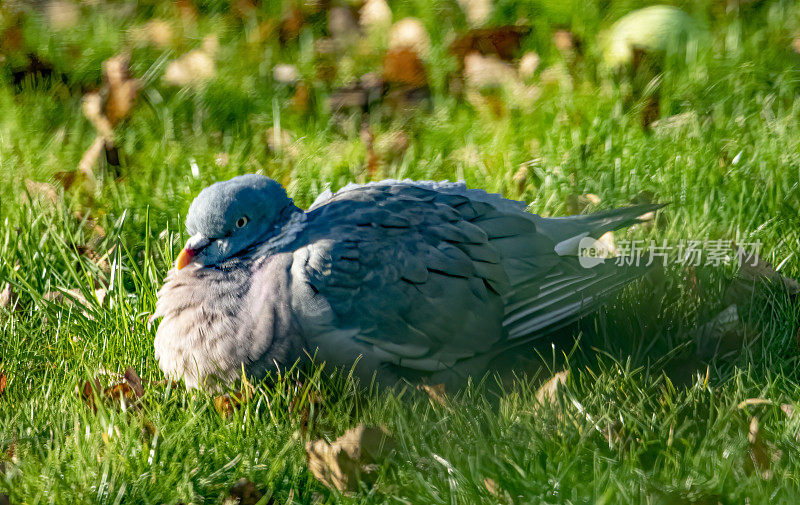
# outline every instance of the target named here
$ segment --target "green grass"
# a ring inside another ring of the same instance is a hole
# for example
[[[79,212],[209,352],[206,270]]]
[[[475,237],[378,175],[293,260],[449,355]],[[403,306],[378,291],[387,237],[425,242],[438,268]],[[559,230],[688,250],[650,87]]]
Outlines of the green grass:
[[[448,92],[447,77],[458,68],[446,45],[468,26],[456,2],[410,1],[391,5],[395,18],[417,15],[431,34],[432,48],[425,61],[432,89],[431,103],[409,114],[382,110],[367,119],[378,141],[399,130],[409,138],[409,148],[369,175],[358,114],[332,114],[325,105],[332,89],[379,67],[385,43],[379,36],[364,49],[347,53],[333,84],[316,81],[313,44],[325,28],[309,25],[298,40],[282,46],[275,36],[257,42],[257,26],[277,17],[282,8],[270,1],[248,16],[236,17],[227,4],[197,0],[198,18],[182,27],[168,49],[131,45],[132,30],[157,17],[179,26],[180,13],[168,3],[122,1],[81,8],[79,25],[55,31],[35,10],[14,15],[16,3],[0,4],[0,30],[19,24],[27,48],[54,67],[51,79],[12,80],[21,53],[0,50],[0,167],[0,284],[10,282],[18,298],[17,310],[0,309],[0,368],[9,379],[0,401],[0,488],[15,503],[221,503],[236,480],[246,476],[280,503],[549,503],[636,504],[796,503],[800,495],[800,417],[787,418],[780,404],[800,405],[797,334],[800,311],[796,300],[775,283],[744,296],[733,293],[734,264],[688,271],[676,265],[652,274],[551,346],[545,341],[521,367],[519,379],[485,377],[440,405],[413,391],[379,391],[325,368],[308,368],[259,386],[248,402],[229,417],[219,415],[209,394],[150,384],[137,409],[89,408],[75,391],[86,379],[134,366],[146,380],[162,379],[153,355],[154,330],[146,325],[160,285],[184,239],[182,219],[192,198],[207,184],[241,173],[260,172],[284,183],[299,205],[308,206],[323,189],[372,178],[465,179],[468,184],[531,202],[532,211],[546,215],[565,215],[571,195],[597,194],[604,209],[624,205],[646,191],[669,204],[657,226],[634,230],[632,237],[650,240],[723,239],[762,243],[762,255],[788,277],[800,277],[800,58],[791,48],[800,32],[800,7],[792,2],[754,2],[726,12],[726,2],[688,2],[682,6],[708,30],[695,52],[666,58],[659,78],[648,87],[659,98],[662,118],[687,113],[691,119],[675,126],[644,130],[638,118],[647,98],[635,92],[637,80],[611,74],[600,65],[596,34],[641,2],[496,2],[490,24],[509,24],[525,18],[535,28],[522,47],[539,53],[543,62],[530,84],[540,86],[541,96],[531,107],[509,102],[499,118]],[[82,94],[99,86],[101,61],[130,48],[132,72],[146,82],[132,116],[115,131],[123,158],[121,168],[100,166],[95,190],[71,189],[55,206],[25,190],[25,179],[50,183],[57,172],[74,170],[96,133],[81,113]],[[327,490],[305,467],[305,440],[336,437],[359,422],[386,426],[399,443],[396,453],[381,465],[376,485],[348,496]],[[170,88],[160,80],[167,62],[195,47],[212,32],[220,41],[216,78],[199,89]],[[298,113],[290,105],[291,90],[271,79],[274,64],[291,61],[311,86],[310,110]],[[557,404],[538,406],[535,390],[542,379],[563,368],[572,370],[566,394]],[[47,300],[44,293],[77,289],[86,295],[101,285],[109,290],[104,302],[84,309]],[[566,27],[582,40],[583,59],[570,65],[552,44],[552,30]],[[741,320],[723,333],[697,330],[734,301]],[[278,124],[293,137],[292,149],[270,152],[264,133]],[[107,258],[107,270],[77,253],[75,246],[86,245]],[[737,408],[745,398],[768,398],[775,404]],[[542,74],[563,67],[560,83],[542,83]],[[752,417],[759,417],[758,442],[748,441]],[[97,235],[75,210],[103,227],[106,236]],[[494,497],[483,483],[490,477],[502,491]],[[523,184],[512,178],[522,164],[528,167]],[[323,403],[308,406],[312,391]]]

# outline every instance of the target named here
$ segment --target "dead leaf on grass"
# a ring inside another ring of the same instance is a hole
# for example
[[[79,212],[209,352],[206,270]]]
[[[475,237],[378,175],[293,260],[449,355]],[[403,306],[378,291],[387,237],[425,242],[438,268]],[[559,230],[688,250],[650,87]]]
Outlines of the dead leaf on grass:
[[[444,383],[434,385],[422,384],[417,386],[419,390],[424,391],[432,401],[439,404],[439,405],[446,406],[447,404],[446,387]]]
[[[548,405],[556,407],[560,407],[560,397],[566,389],[570,372],[568,369],[555,374],[537,390],[536,397],[537,402],[541,405]]]
[[[84,381],[78,391],[78,395],[93,411],[97,411],[98,402],[102,402],[106,405],[118,408],[124,411],[138,407],[138,402],[144,394],[144,388],[141,379],[133,367],[128,367],[125,371],[122,381],[104,388],[100,378],[96,377],[93,379]]]
[[[231,487],[229,492],[230,496],[224,500],[223,505],[268,505],[275,502],[270,498],[262,504],[260,500],[264,497],[264,492],[258,489],[255,484],[246,478],[241,478]]]
[[[32,199],[36,199],[47,204],[51,207],[56,207],[60,200],[59,194],[57,189],[54,185],[47,183],[33,181],[29,179],[25,179],[25,186],[28,194]]]
[[[522,39],[531,32],[530,27],[510,25],[490,28],[473,29],[456,39],[449,47],[449,51],[457,57],[461,68],[464,68],[464,62],[467,55],[474,52],[484,55],[494,55],[502,60],[511,61],[520,51]]]
[[[748,441],[750,445],[749,453],[751,465],[750,470],[757,471],[763,480],[769,480],[772,476],[772,472],[770,469],[770,464],[771,458],[768,449],[760,435],[759,422],[759,418],[755,416],[750,419],[748,434]]]
[[[743,409],[750,406],[767,405],[772,405],[773,403],[771,400],[762,398],[748,398],[739,403],[737,406],[738,409]]]
[[[427,86],[428,82],[426,70],[422,61],[414,49],[406,47],[400,47],[398,48],[389,50],[384,57],[383,66],[383,79],[385,83],[392,85],[405,85],[417,87]]]
[[[412,17],[408,17],[397,22],[392,26],[389,37],[389,50],[409,49],[422,58],[426,58],[430,50],[431,44],[430,38],[424,26],[420,20]]]
[[[385,429],[360,424],[347,432],[331,444],[324,440],[309,441],[306,445],[307,460],[309,468],[315,477],[328,487],[345,493],[358,491],[361,482],[369,485],[373,482],[380,465],[397,445]]]
[[[6,309],[10,311],[14,311],[17,306],[17,302],[18,298],[12,287],[10,283],[4,283],[2,289],[0,292],[0,308]]]
[[[0,371],[0,397],[2,397],[7,386],[7,377],[4,372]]]

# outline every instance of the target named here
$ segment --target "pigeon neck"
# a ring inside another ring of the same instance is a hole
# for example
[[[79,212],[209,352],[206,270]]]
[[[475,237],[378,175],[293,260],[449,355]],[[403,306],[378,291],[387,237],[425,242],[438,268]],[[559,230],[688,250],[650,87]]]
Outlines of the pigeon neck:
[[[305,213],[290,200],[288,204],[282,209],[275,220],[274,224],[261,241],[261,245],[257,248],[263,253],[275,251],[294,240],[304,225],[306,217]]]

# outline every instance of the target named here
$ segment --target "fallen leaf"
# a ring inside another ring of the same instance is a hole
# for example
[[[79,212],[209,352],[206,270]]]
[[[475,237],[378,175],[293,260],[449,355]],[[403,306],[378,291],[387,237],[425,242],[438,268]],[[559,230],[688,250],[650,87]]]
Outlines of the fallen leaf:
[[[104,86],[101,90],[101,94],[105,95],[103,110],[105,116],[113,128],[129,115],[135,103],[141,85],[139,80],[131,77],[129,66],[129,56],[123,53],[108,59],[102,63],[102,69],[104,81]]]
[[[7,376],[1,370],[0,373],[0,396],[1,398],[7,386]]]
[[[354,13],[350,8],[341,6],[331,8],[328,12],[328,32],[337,43],[341,47],[345,48],[354,42],[359,38],[359,27]]]
[[[283,84],[295,84],[299,79],[299,73],[297,68],[295,65],[287,64],[278,64],[273,67],[273,79],[277,82]]]
[[[106,137],[102,134],[97,136],[95,140],[84,153],[78,163],[78,170],[87,176],[93,178],[94,168],[101,155],[104,151],[107,143]]]
[[[426,71],[424,66],[416,51],[410,48],[401,47],[394,49],[390,49],[386,54],[383,61],[383,69],[382,74],[384,83],[391,84],[407,85],[417,87],[427,86],[428,82]]]
[[[444,383],[433,385],[421,384],[417,386],[419,390],[424,391],[432,401],[439,404],[443,406],[447,406],[446,387]]]
[[[487,490],[490,494],[496,498],[500,496],[498,484],[492,479],[488,477],[484,479],[484,485]]]
[[[241,393],[232,393],[214,397],[214,406],[219,415],[223,417],[228,417],[232,415],[234,411],[238,409],[241,405],[242,398]]]
[[[537,390],[536,395],[537,402],[541,405],[548,405],[556,407],[560,407],[560,398],[562,394],[566,389],[567,385],[567,381],[570,373],[568,369],[555,374]]]
[[[172,45],[174,39],[173,28],[169,22],[161,19],[151,19],[144,26],[132,29],[130,32],[131,41],[136,45],[142,46],[145,45],[151,45],[161,49],[165,49]]]
[[[287,15],[283,18],[279,31],[279,40],[281,44],[285,44],[298,38],[301,31],[305,24],[306,19],[304,14],[298,7],[294,6],[288,11]]]
[[[97,411],[97,400],[102,389],[102,385],[97,377],[92,380],[88,380],[84,381],[78,392],[79,398],[83,400],[86,405],[90,407],[93,411]]]
[[[522,39],[530,33],[530,27],[509,25],[491,28],[474,29],[459,37],[449,45],[449,52],[456,56],[462,69],[466,56],[472,52],[476,52],[482,55],[493,55],[502,60],[511,61],[520,51]]]
[[[385,0],[367,0],[361,8],[359,12],[359,22],[361,26],[369,30],[379,30],[387,28],[391,25],[392,17],[392,13],[390,8]]]
[[[538,54],[534,52],[526,52],[520,59],[518,66],[519,75],[524,79],[530,79],[535,73],[539,66],[541,60]]]
[[[420,20],[412,17],[408,17],[397,22],[392,26],[389,36],[389,50],[409,49],[422,58],[426,58],[430,50],[431,44],[430,38],[424,26]]]
[[[463,10],[469,24],[473,26],[478,26],[484,24],[487,20],[492,10],[492,0],[458,0],[459,5]]]
[[[226,505],[268,505],[275,502],[271,498],[262,504],[260,501],[265,494],[257,488],[255,484],[246,478],[241,478],[229,489],[230,497],[223,502]]]
[[[311,95],[309,87],[303,82],[299,82],[295,88],[291,101],[292,108],[299,113],[304,113],[308,111],[310,103]]]
[[[79,22],[80,12],[78,5],[71,1],[67,0],[52,0],[47,5],[45,11],[49,24],[56,30],[67,30],[76,26]]]
[[[106,405],[118,408],[124,411],[136,408],[138,407],[138,400],[144,395],[144,391],[141,380],[132,368],[128,368],[125,372],[123,382],[116,383],[104,388],[100,378],[96,377],[91,380],[85,380],[79,389],[78,395],[93,411],[97,411],[98,400]]]
[[[772,405],[773,403],[770,399],[756,398],[748,398],[739,403],[737,406],[738,409],[743,409],[749,406],[764,405]]]
[[[12,287],[10,283],[4,283],[3,286],[2,291],[0,291],[0,308],[5,309],[11,311],[15,310],[17,306],[17,302],[18,298]]]
[[[86,298],[80,289],[76,288],[64,291],[50,291],[44,294],[43,298],[48,301],[65,306],[73,306],[77,305],[86,309],[96,305],[102,306],[108,291],[103,288],[93,290],[94,302]],[[91,313],[84,309],[82,312],[88,319],[93,319]]]
[[[360,424],[347,432],[331,444],[323,440],[309,441],[306,445],[306,454],[309,468],[315,477],[328,487],[345,493],[357,491],[361,483],[369,485],[373,482],[380,465],[397,445],[384,428],[370,427]]]
[[[212,56],[205,49],[194,49],[168,64],[163,77],[165,84],[183,87],[188,86],[200,86],[213,79],[216,75],[216,65]]]
[[[769,452],[760,435],[759,420],[757,416],[753,416],[749,424],[748,437],[748,441],[750,445],[750,460],[752,465],[752,469],[758,471],[763,480],[769,480],[772,476],[772,472],[770,469],[770,457]]]
[[[136,371],[133,367],[127,367],[124,373],[124,377],[125,379],[132,389],[134,394],[137,398],[141,398],[144,394],[144,388],[141,379]]]
[[[26,178],[25,185],[28,194],[31,197],[47,203],[54,207],[59,203],[60,199],[56,187],[51,184],[40,182],[36,182]]]
[[[465,56],[464,65],[464,78],[468,86],[478,89],[490,87],[495,87],[516,84],[519,79],[516,69],[508,63],[501,60],[495,55],[484,56],[475,51]]]

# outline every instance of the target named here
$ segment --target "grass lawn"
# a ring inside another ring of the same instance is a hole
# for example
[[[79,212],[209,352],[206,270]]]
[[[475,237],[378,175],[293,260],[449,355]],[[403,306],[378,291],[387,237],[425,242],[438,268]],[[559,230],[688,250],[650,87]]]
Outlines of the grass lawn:
[[[231,498],[231,487],[245,477],[263,494],[258,504],[322,503],[472,504],[476,503],[683,504],[798,503],[800,496],[800,390],[797,289],[800,260],[800,4],[788,1],[729,2],[713,0],[680,3],[695,22],[689,42],[613,70],[604,60],[604,35],[615,20],[645,3],[630,0],[492,1],[487,19],[470,21],[455,0],[391,2],[392,20],[415,16],[428,34],[410,36],[424,74],[404,60],[398,71],[424,98],[409,100],[402,83],[369,106],[330,107],[362,92],[345,87],[368,72],[391,73],[386,53],[395,47],[387,19],[357,33],[360,2],[322,3],[119,0],[29,4],[7,0],[0,4],[0,284],[7,296],[0,309],[0,504],[77,503],[257,503],[253,498]],[[653,271],[594,315],[531,350],[517,378],[489,376],[439,402],[412,388],[388,391],[362,384],[326,367],[305,367],[255,387],[239,407],[228,412],[215,396],[165,383],[153,356],[154,327],[148,325],[158,289],[184,241],[183,218],[194,195],[214,181],[256,171],[282,182],[300,207],[307,207],[324,189],[384,178],[449,179],[530,202],[532,212],[553,216],[649,201],[670,202],[653,223],[617,233],[615,242],[655,240],[674,248],[691,240],[718,245],[759,243],[770,281],[753,280],[730,259],[694,267],[674,262]],[[372,482],[346,494],[329,489],[315,478],[306,463],[306,441],[336,438],[359,423],[386,427],[398,446],[377,468]],[[85,158],[98,133],[84,111],[84,96],[103,88],[102,62],[126,51],[132,76],[140,80],[136,102],[113,120],[113,149],[98,144],[98,160]],[[467,77],[448,45],[469,30],[472,26],[530,25],[509,63],[496,57]],[[83,395],[86,380],[112,385],[129,366],[144,379],[144,396],[119,404]],[[536,389],[555,372],[571,372],[560,392],[540,402]]]

